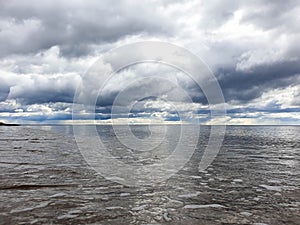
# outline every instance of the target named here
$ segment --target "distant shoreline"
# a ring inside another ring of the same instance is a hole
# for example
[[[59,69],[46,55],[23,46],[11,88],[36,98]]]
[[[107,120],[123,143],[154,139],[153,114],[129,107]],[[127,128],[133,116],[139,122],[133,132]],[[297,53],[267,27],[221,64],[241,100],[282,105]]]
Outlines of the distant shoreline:
[[[0,126],[20,126],[20,124],[5,124],[7,123],[0,122]]]
[[[155,126],[165,126],[163,125],[170,126],[193,126],[196,124],[6,124],[3,126],[129,126],[146,126],[150,125]],[[283,126],[281,127],[290,126],[300,126],[300,124],[283,124],[265,125],[267,124],[262,125],[256,124],[255,125],[251,124],[252,125],[246,124],[242,124],[236,125],[238,124],[222,125],[211,125],[197,124],[199,126],[206,127],[217,126],[236,127],[240,126],[257,127],[274,127]],[[1,127],[1,122],[0,125]]]

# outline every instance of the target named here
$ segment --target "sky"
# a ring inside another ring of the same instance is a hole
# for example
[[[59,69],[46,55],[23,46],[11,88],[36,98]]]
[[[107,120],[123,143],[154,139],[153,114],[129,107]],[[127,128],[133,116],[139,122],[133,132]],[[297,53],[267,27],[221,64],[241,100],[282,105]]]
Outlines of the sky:
[[[182,71],[167,65],[149,62],[130,66],[118,72],[103,88],[94,110],[85,110],[76,117],[76,123],[91,123],[90,115],[94,115],[98,124],[121,123],[187,123],[197,120],[202,124],[253,125],[300,125],[300,1],[267,1],[263,0],[243,1],[230,0],[226,1],[183,0],[113,1],[106,0],[96,1],[39,0],[11,1],[0,0],[0,121],[10,123],[71,124],[74,96],[81,86],[81,94],[88,99],[88,94],[98,93],[101,84],[92,79],[85,79],[85,74],[93,64],[97,61],[99,76],[113,70],[115,66],[100,58],[112,49],[128,44],[144,41],[160,41],[175,44],[188,50],[203,60],[217,79],[224,95],[227,115],[217,118],[210,118],[210,108],[215,106],[209,104],[200,87]],[[190,101],[175,94],[182,89],[188,94]],[[120,93],[123,97],[122,103],[113,108],[116,104],[115,99]],[[138,101],[132,96],[142,96]],[[158,79],[162,76],[165,80]]]

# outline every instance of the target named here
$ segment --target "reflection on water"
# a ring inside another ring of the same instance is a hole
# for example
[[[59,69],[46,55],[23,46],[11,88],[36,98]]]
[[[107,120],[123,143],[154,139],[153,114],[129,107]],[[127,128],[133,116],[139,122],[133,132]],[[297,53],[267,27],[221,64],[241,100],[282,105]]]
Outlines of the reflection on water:
[[[202,126],[198,137],[191,131],[186,139],[195,138],[199,140],[196,150],[187,165],[169,179],[154,186],[130,187],[107,180],[92,170],[84,160],[72,137],[72,126],[49,126],[47,127],[0,127],[0,224],[130,224],[253,224],[257,223],[272,224],[299,224],[300,206],[300,147],[299,126],[228,126],[222,149],[212,165],[205,172],[198,172],[197,168],[208,139],[210,127]],[[180,134],[180,126],[167,126],[168,131],[161,144],[151,151],[141,151],[129,148],[118,141],[111,126],[98,126],[97,131],[112,157],[125,163],[143,165],[155,163],[159,159],[166,157],[173,152]],[[150,137],[162,129],[157,127],[151,130],[146,126],[131,126],[132,133],[140,140]],[[79,126],[80,132],[87,137],[91,135],[89,126]]]

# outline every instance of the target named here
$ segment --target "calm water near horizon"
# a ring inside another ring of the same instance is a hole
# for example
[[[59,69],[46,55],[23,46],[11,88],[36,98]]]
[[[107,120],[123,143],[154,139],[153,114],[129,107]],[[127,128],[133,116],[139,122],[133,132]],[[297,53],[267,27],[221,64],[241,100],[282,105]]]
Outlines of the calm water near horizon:
[[[0,224],[213,224],[300,224],[300,126],[227,126],[226,133],[221,150],[213,162],[205,171],[199,172],[198,166],[209,137],[210,126],[201,126],[199,138],[195,133],[191,132],[188,139],[183,141],[188,143],[193,137],[199,140],[193,155],[186,165],[169,179],[157,184],[138,187],[131,187],[107,180],[89,167],[78,148],[74,139],[72,126],[34,126],[2,127],[0,129]],[[98,134],[113,158],[128,164],[145,165],[152,164],[172,153],[180,135],[180,126],[168,125],[166,135],[158,146],[150,152],[136,152],[119,143],[111,126],[97,126]],[[152,135],[147,126],[131,126],[131,131],[140,141]],[[84,135],[90,136],[90,126],[80,126],[78,130]],[[162,127],[156,126],[153,131],[162,132]],[[94,143],[86,142],[90,147]]]

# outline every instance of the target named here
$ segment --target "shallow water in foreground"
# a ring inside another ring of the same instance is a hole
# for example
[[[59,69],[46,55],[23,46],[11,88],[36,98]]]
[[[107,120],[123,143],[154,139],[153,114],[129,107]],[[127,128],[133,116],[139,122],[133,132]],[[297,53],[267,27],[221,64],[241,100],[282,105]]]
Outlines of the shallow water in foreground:
[[[213,224],[300,224],[300,126],[229,126],[220,152],[212,164],[203,173],[197,170],[201,154],[207,143],[210,127],[202,127],[198,145],[192,158],[182,169],[169,179],[153,186],[129,187],[105,179],[89,167],[80,153],[72,136],[72,127],[66,126],[49,126],[47,127],[0,127],[0,224]],[[157,154],[137,154],[121,146],[115,139],[110,126],[99,126],[98,131],[114,157],[127,163],[146,164],[155,163]],[[132,130],[140,139],[147,135],[147,126],[133,126]],[[157,151],[162,158],[171,150],[162,145]],[[170,130],[177,135],[178,126],[168,126]],[[172,146],[171,142],[166,146]]]

